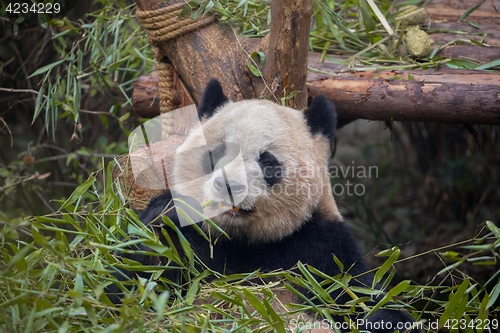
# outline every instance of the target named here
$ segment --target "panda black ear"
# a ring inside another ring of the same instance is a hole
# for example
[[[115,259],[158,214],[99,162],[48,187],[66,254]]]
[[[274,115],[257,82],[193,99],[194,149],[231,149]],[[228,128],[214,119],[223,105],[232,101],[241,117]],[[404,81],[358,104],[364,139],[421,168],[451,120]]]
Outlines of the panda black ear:
[[[335,137],[337,125],[337,114],[333,102],[328,99],[323,95],[321,95],[314,98],[311,103],[309,107],[305,112],[305,117],[311,133],[323,135],[329,139],[329,140],[333,140]]]
[[[207,85],[203,93],[198,109],[198,114],[200,118],[203,117],[208,118],[212,117],[215,112],[217,108],[224,104],[228,101],[228,98],[225,96],[221,85],[217,79],[212,78]]]

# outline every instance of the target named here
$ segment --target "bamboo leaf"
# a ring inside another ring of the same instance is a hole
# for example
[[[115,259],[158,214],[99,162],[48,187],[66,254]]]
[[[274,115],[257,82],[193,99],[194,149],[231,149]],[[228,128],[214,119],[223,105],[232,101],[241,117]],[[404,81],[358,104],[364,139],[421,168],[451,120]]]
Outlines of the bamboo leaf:
[[[182,233],[168,217],[169,216],[163,216],[162,220],[166,224],[171,228],[176,231],[178,238],[184,253],[188,259],[189,265],[192,266],[194,262],[194,253],[189,242],[188,241],[184,236]],[[179,214],[183,213],[179,208],[178,212]],[[184,218],[189,218],[186,213]]]
[[[191,305],[192,305],[200,288],[200,282],[199,278],[197,278],[193,280],[193,282],[188,290],[188,291],[185,298],[186,302],[186,304]]]
[[[8,262],[8,266],[12,266],[15,265],[18,269],[22,271],[23,268],[27,268],[28,266],[27,262],[26,261],[26,257],[33,249],[31,245],[27,245],[18,250],[17,248],[13,247],[11,248],[15,251],[15,255],[11,257],[9,261]]]
[[[258,51],[251,53],[251,57],[252,59],[259,58],[258,64],[260,69],[261,68],[264,66],[266,57],[264,52],[256,52]]]
[[[245,306],[243,302],[240,300],[221,293],[217,291],[213,291],[211,294],[211,297],[225,301],[231,304],[234,304],[243,307]]]
[[[462,22],[474,11],[480,7],[485,1],[486,0],[482,0],[482,1],[473,6],[464,12],[460,18],[459,21]]]
[[[439,324],[441,328],[450,318],[451,318],[453,314],[460,306],[461,300],[466,297],[467,297],[466,292],[470,284],[469,278],[466,278],[460,285],[454,294],[450,294],[450,298],[443,313],[442,314],[439,319]],[[456,317],[455,319],[460,319],[460,317]]]
[[[456,262],[451,265],[447,266],[439,271],[436,275],[437,276],[441,275],[442,274],[451,270],[452,270],[458,266],[463,263],[464,259],[460,259],[462,260]]]
[[[448,62],[445,64],[449,67],[453,69],[468,69],[470,70],[477,69],[477,64],[471,61],[459,59],[453,59]]]
[[[486,224],[489,230],[494,234],[496,238],[500,240],[500,228],[495,225],[492,221],[486,221]]]
[[[389,302],[396,296],[407,289],[410,285],[410,281],[408,280],[404,280],[394,287],[388,291],[386,295],[366,314],[366,317],[368,317],[377,310],[388,302]]]
[[[159,322],[164,319],[164,311],[167,306],[167,302],[170,295],[169,291],[164,291],[155,299],[154,303],[154,307],[156,311],[156,321]]]
[[[500,294],[500,279],[498,282],[492,290],[489,296],[489,301],[487,302],[486,309],[488,309],[495,304]]]
[[[500,59],[499,59],[492,61],[476,67],[473,69],[478,70],[483,70],[490,69],[494,67],[500,67]]]
[[[477,321],[483,323],[487,319],[489,314],[488,307],[489,301],[489,297],[488,293],[485,293],[483,298],[479,306]],[[476,329],[476,333],[480,333],[484,332],[485,327],[482,325],[480,325],[484,327],[479,327],[479,324],[477,328]]]
[[[67,200],[63,203],[59,209],[59,211],[63,210],[64,209],[78,200],[80,200],[86,191],[87,192],[90,187],[95,183],[96,179],[96,178],[92,176],[83,183],[77,187]]]
[[[374,287],[380,282],[387,271],[391,268],[395,261],[399,258],[400,254],[400,252],[399,248],[393,248],[393,251],[390,256],[380,267],[375,274],[373,280],[372,287]]]
[[[34,122],[38,117],[41,111],[45,106],[47,104],[47,100],[44,95],[44,89],[43,87],[39,90],[35,103],[35,112],[33,116],[32,123],[33,124]]]
[[[261,77],[262,75],[260,69],[259,69],[256,67],[254,65],[251,61],[247,61],[247,66],[252,74],[257,77]]]
[[[333,257],[334,261],[339,268],[342,273],[344,270],[344,266],[342,262],[340,260],[336,255],[333,255]]]
[[[81,272],[81,265],[77,265],[77,271],[74,284],[74,293],[75,301],[77,306],[81,306],[81,304],[84,292],[84,285],[83,278]]]
[[[249,302],[251,306],[263,316],[268,322],[272,322],[271,318],[267,312],[265,307],[257,297],[247,289],[243,289],[243,292],[245,296]]]
[[[53,68],[63,63],[67,59],[62,59],[60,60],[44,66],[38,69],[33,73],[28,77],[30,78],[34,76],[42,74],[49,71]]]
[[[376,23],[372,16],[370,11],[366,0],[360,0],[359,3],[362,18],[365,28],[366,32],[370,32],[375,30],[376,24]]]
[[[300,271],[311,287],[321,298],[322,299],[329,303],[334,303],[333,299],[331,297],[319,283],[309,271],[306,266],[300,262],[297,264]]]

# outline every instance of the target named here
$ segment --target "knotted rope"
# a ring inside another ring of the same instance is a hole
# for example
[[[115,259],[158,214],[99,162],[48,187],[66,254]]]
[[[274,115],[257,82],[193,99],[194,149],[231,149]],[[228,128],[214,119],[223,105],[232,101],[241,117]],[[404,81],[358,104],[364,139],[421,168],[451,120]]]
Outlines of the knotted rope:
[[[164,42],[170,40],[208,25],[216,20],[216,15],[209,15],[193,20],[189,16],[183,17],[179,17],[186,3],[182,2],[180,3],[171,5],[157,9],[151,10],[141,10],[137,8],[136,15],[139,21],[145,29],[148,35],[150,43],[154,46],[155,55],[155,59],[157,63],[159,80],[158,89],[158,93],[160,100],[160,113],[162,117],[162,132],[164,137],[174,133],[174,114],[168,112],[173,110],[173,91],[174,73],[175,69],[171,63],[163,61],[163,55],[158,47],[159,42]]]
[[[169,112],[174,110],[173,96],[174,86],[174,73],[175,69],[171,63],[162,61],[163,57],[159,48],[154,46],[155,58],[157,64],[158,76],[159,80],[158,85],[157,92],[160,99],[159,106],[160,104],[160,115],[162,118],[162,138],[165,138],[174,133],[174,112]]]
[[[158,43],[173,39],[181,35],[205,26],[216,20],[216,15],[209,15],[193,20],[189,16],[179,17],[186,3],[182,2],[180,3],[157,9],[144,11],[137,9],[136,13],[137,17],[147,32],[151,43],[154,45]]]

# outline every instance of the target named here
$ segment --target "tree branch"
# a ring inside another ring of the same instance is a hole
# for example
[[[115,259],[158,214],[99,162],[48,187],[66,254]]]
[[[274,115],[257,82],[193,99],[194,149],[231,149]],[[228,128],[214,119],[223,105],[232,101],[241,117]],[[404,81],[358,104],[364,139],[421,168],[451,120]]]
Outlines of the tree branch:
[[[216,23],[159,44],[160,50],[174,66],[193,99],[198,103],[205,85],[212,76],[221,82],[228,97],[234,101],[253,98],[265,95],[278,100],[296,90],[302,92],[287,100],[288,105],[301,109],[306,107],[307,98],[305,86],[307,73],[307,58],[310,18],[312,10],[311,0],[272,0],[271,5],[271,25],[269,35],[264,38],[245,38],[237,35],[233,30],[222,27]],[[263,52],[265,56],[265,63],[262,69],[263,78],[252,74],[247,65],[253,52]],[[154,10],[167,5],[161,0],[135,0],[140,10]],[[183,2],[183,0],[171,0],[168,5]]]
[[[360,118],[373,120],[394,121],[414,121],[455,122],[477,124],[500,124],[500,82],[498,73],[484,71],[454,70],[446,68],[442,68],[431,70],[402,70],[353,72],[343,71],[341,66],[330,61],[318,63],[319,54],[311,54],[309,65],[320,70],[320,73],[310,73],[308,77],[308,89],[311,96],[323,94],[336,102],[338,115],[345,118]]]
[[[284,97],[295,91],[300,91],[294,98],[286,99],[284,104],[296,109],[305,109],[307,106],[307,93],[306,89],[308,49],[310,28],[310,19],[312,12],[312,5],[310,0],[306,1],[302,0],[275,0],[271,2],[271,22],[266,55],[266,62],[263,69],[264,77],[266,81],[273,91],[271,92],[278,102]]]
[[[307,78],[309,98],[323,93],[336,103],[337,111],[341,118],[356,118],[391,121],[409,121],[458,122],[478,124],[500,124],[500,110],[498,105],[500,98],[500,75],[494,72],[462,70],[463,71],[444,68],[429,70],[414,69],[391,71],[351,71],[340,65],[327,60],[319,63],[319,54],[310,53],[308,65],[312,69]],[[157,81],[151,80],[142,80],[151,86],[141,89],[141,94],[148,90],[151,94],[140,96],[145,102],[140,105],[150,105],[155,96]],[[159,115],[159,109],[153,107],[145,109],[134,103],[134,110],[140,115]],[[146,77],[152,78],[153,74]]]

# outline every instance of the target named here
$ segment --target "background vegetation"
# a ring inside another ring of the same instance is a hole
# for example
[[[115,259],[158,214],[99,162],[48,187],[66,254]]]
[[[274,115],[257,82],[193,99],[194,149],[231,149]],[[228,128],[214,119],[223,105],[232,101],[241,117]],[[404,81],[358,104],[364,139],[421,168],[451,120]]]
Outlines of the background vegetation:
[[[3,6],[0,35],[0,132],[0,240],[2,244],[0,266],[0,332],[69,331],[114,332],[129,331],[199,331],[203,330],[284,331],[290,314],[280,314],[271,307],[277,291],[287,289],[298,293],[297,287],[304,287],[316,294],[320,304],[295,305],[295,311],[309,310],[327,317],[355,310],[337,306],[327,297],[327,286],[318,284],[308,272],[315,272],[313,267],[299,267],[302,277],[290,272],[241,276],[218,276],[212,283],[204,280],[210,272],[198,275],[190,262],[182,265],[190,278],[184,294],[168,280],[128,281],[122,283],[136,285],[136,291],[127,297],[123,307],[113,306],[104,293],[104,287],[115,280],[113,267],[153,271],[159,278],[160,268],[143,266],[138,262],[116,260],[116,252],[138,242],[150,244],[153,256],[170,251],[154,234],[142,228],[135,213],[127,208],[127,192],[113,184],[110,171],[115,157],[127,152],[126,135],[141,122],[132,112],[130,98],[134,80],[141,74],[151,71],[153,57],[144,32],[133,16],[133,1],[78,1],[66,17],[43,23],[34,15],[7,16]],[[341,131],[338,144],[355,147],[354,156],[338,154],[334,163],[378,165],[379,178],[361,180],[366,187],[366,196],[337,198],[341,211],[357,230],[367,250],[381,254],[372,264],[378,268],[377,277],[397,306],[406,307],[416,319],[437,319],[442,326],[449,319],[465,319],[468,325],[463,331],[477,331],[470,324],[472,319],[498,318],[500,286],[498,256],[500,233],[498,227],[500,188],[499,137],[498,126],[479,126],[470,131],[459,125],[414,124],[388,124],[393,130],[372,140],[362,140],[367,131]],[[444,59],[432,57],[417,61],[391,50],[370,46],[386,38],[386,32],[365,2],[361,1],[315,1],[314,26],[311,36],[311,48],[354,67],[367,66],[438,66]],[[245,36],[259,36],[266,33],[268,21],[267,1],[206,1],[199,6],[193,1],[194,16],[214,9],[224,22],[235,24]],[[394,2],[379,1],[378,5],[393,26],[397,25],[393,14],[399,10]],[[344,274],[327,280],[346,284],[354,277]],[[374,290],[354,290],[359,297],[357,303]],[[335,57],[339,52],[350,56],[346,58]],[[448,59],[445,64],[464,64]],[[175,252],[171,260],[182,261]],[[150,292],[157,283],[159,293]]]

